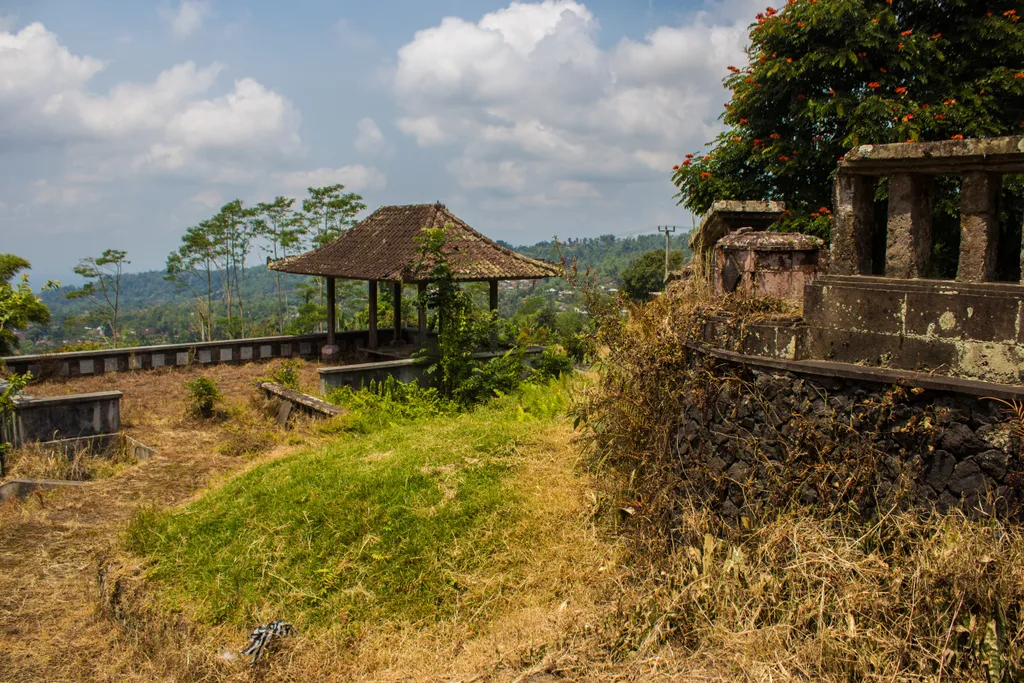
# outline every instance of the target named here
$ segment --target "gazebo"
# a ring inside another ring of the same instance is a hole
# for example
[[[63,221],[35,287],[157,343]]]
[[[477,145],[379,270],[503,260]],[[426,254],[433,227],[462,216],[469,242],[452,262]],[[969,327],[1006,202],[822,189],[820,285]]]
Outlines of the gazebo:
[[[393,284],[395,308],[395,341],[400,340],[402,327],[401,312],[402,288],[403,284],[416,284],[422,295],[430,281],[417,267],[421,257],[416,239],[424,228],[437,228],[450,224],[446,254],[454,273],[454,279],[461,282],[486,281],[490,284],[490,309],[498,309],[498,280],[542,279],[561,275],[559,269],[551,263],[521,255],[492,241],[455,216],[441,203],[382,207],[326,245],[303,254],[270,262],[269,267],[275,271],[324,277],[327,282],[327,343],[333,355],[336,348],[335,280],[339,278],[369,281],[369,348],[378,348],[377,307],[378,282]],[[425,308],[420,305],[418,318],[420,344],[426,340],[427,317]]]

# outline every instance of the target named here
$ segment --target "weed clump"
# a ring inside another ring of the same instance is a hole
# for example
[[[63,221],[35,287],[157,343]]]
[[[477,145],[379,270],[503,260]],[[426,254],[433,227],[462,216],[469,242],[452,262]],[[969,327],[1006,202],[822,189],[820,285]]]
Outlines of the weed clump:
[[[192,380],[185,381],[184,386],[186,390],[186,415],[190,417],[208,419],[213,418],[215,406],[224,400],[217,384],[214,380],[204,377],[198,377]]]
[[[269,375],[265,377],[261,377],[256,380],[257,387],[264,382],[273,382],[282,386],[296,391],[300,390],[299,370],[303,365],[300,360],[292,359],[288,359],[274,365]]]

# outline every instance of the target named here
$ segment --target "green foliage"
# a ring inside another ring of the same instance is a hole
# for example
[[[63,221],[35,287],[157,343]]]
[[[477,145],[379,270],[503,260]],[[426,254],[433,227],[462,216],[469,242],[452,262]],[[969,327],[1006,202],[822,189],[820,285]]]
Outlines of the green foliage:
[[[274,365],[269,375],[257,379],[257,384],[264,382],[273,382],[287,388],[294,390],[300,390],[299,376],[298,372],[302,365],[301,361],[293,359],[288,359],[275,364]]]
[[[184,508],[161,512],[145,507],[130,523],[126,537],[127,548],[152,562],[149,575],[163,586],[168,603],[193,606],[200,620],[250,626],[255,615],[274,614],[301,627],[340,629],[344,635],[357,635],[366,624],[383,621],[411,623],[444,619],[455,610],[483,613],[494,600],[493,592],[471,590],[480,571],[515,581],[519,558],[508,553],[509,545],[536,542],[518,535],[532,532],[518,524],[522,504],[507,479],[517,464],[519,448],[566,402],[564,387],[556,384],[524,390],[525,402],[509,396],[467,413],[418,418],[260,465],[210,492]],[[429,390],[393,384],[367,392],[344,392],[348,400],[385,401],[406,391],[421,395]]]
[[[50,319],[50,310],[37,296],[32,293],[27,274],[22,274],[17,284],[12,282],[20,271],[30,268],[29,261],[12,254],[0,254],[0,356],[12,354],[19,346],[18,338],[14,334],[15,330],[23,330],[31,323],[46,324]],[[58,282],[47,282],[42,289],[53,290],[60,286]]]
[[[558,378],[572,373],[574,369],[574,362],[573,358],[560,348],[552,347],[548,347],[542,353],[539,361],[535,369],[540,376],[548,378]]]
[[[452,397],[458,404],[466,406],[484,402],[492,398],[514,392],[532,372],[524,363],[523,347],[516,347],[499,356],[493,357],[484,363],[474,362],[469,365],[469,371],[453,391]]]
[[[331,390],[326,397],[328,401],[347,408],[350,412],[339,419],[339,425],[343,430],[366,434],[388,427],[413,421],[458,412],[459,406],[451,401],[443,398],[438,390],[432,387],[421,387],[418,382],[402,383],[390,376],[380,383],[372,381],[362,390],[354,390],[347,386]]]
[[[10,448],[10,444],[3,439],[8,430],[13,426],[14,397],[32,380],[32,373],[19,374],[13,373],[4,378],[7,385],[0,394],[0,477],[4,476],[6,467],[5,455]]]
[[[420,236],[416,238],[420,257],[416,267],[418,276],[431,280],[421,303],[436,311],[439,329],[436,352],[424,348],[422,355],[434,358],[426,372],[433,377],[442,396],[458,400],[471,396],[463,388],[479,368],[472,356],[477,349],[489,343],[496,333],[495,320],[491,315],[477,312],[473,299],[454,279],[452,268],[448,260],[448,231],[451,226],[447,224],[439,228],[424,228]]]
[[[644,301],[650,298],[651,293],[665,290],[665,249],[659,249],[646,252],[622,272],[622,289],[633,301]],[[671,251],[669,257],[669,270],[676,270],[682,267],[684,255],[679,251]]]
[[[828,219],[820,220],[832,206],[832,176],[842,155],[856,145],[1008,135],[1024,133],[1024,24],[1018,0],[949,0],[795,0],[758,16],[750,32],[749,64],[733,68],[724,83],[733,93],[723,117],[728,129],[716,138],[707,155],[688,154],[672,175],[682,204],[694,212],[706,212],[715,199],[784,199],[790,212],[779,228],[804,231],[827,238]],[[955,208],[957,200],[955,183],[937,193],[936,258],[959,242]],[[1014,187],[1003,198],[1015,199],[1016,226],[1004,225],[1004,231],[1020,228],[1020,181],[1010,181]]]
[[[209,418],[213,417],[215,405],[223,401],[223,397],[215,380],[203,377],[197,377],[196,379],[184,381],[184,386],[187,392],[186,403],[186,413],[191,417]]]

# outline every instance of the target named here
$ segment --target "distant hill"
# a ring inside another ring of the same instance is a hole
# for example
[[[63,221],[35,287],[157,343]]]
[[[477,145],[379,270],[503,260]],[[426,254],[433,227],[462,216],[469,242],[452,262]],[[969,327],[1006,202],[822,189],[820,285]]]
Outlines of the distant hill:
[[[123,275],[120,303],[127,342],[141,344],[175,343],[196,340],[194,299],[189,291],[166,279],[163,270]],[[523,246],[503,245],[531,257],[557,261],[560,254],[568,259],[575,258],[581,270],[589,266],[604,284],[611,287],[619,285],[619,273],[646,251],[664,248],[664,235],[655,234],[626,237],[607,235],[594,238],[569,239],[557,245],[551,240]],[[50,325],[32,327],[25,335],[20,349],[23,354],[103,341],[97,323],[88,319],[91,303],[83,299],[67,300],[65,295],[76,287],[65,287],[60,290],[40,293],[40,297],[50,308],[53,318]],[[268,321],[278,319],[278,274],[259,264],[246,269],[243,292],[247,313],[253,321],[263,321],[259,333],[272,334],[278,331]],[[281,278],[290,324],[304,316],[310,320],[317,320],[316,297],[308,301],[314,279],[303,276],[285,275]],[[338,305],[343,324],[361,325],[360,315],[366,316],[365,283],[350,282],[339,285]],[[528,291],[552,298],[565,297],[564,287],[530,287]],[[687,235],[672,237],[672,249],[685,249]],[[222,287],[216,273],[213,286],[217,293]],[[502,304],[503,312],[515,306]]]

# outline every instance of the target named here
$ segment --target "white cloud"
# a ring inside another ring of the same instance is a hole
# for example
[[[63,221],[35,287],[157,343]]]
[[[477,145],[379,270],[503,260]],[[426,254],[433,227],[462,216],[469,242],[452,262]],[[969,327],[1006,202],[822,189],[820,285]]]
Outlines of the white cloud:
[[[435,117],[427,116],[415,118],[404,117],[398,120],[397,124],[400,130],[408,135],[415,137],[419,145],[425,147],[436,145],[444,141],[447,137],[441,128],[440,121]]]
[[[364,117],[357,122],[357,136],[354,143],[356,150],[365,154],[373,154],[382,150],[385,145],[385,139],[381,131],[374,120],[368,117]]]
[[[99,200],[99,193],[91,188],[72,185],[55,185],[44,179],[38,179],[31,184],[32,203],[36,205],[45,205],[53,207],[71,207],[94,203]]]
[[[518,196],[524,205],[564,205],[601,197],[595,181],[619,183],[665,178],[683,153],[698,149],[720,129],[717,119],[728,94],[721,85],[727,65],[744,63],[750,0],[725,0],[689,17],[685,25],[657,27],[642,40],[623,39],[607,50],[597,44],[598,22],[587,6],[574,0],[543,0],[539,2],[513,2],[506,8],[488,13],[475,23],[454,17],[444,18],[437,26],[417,32],[412,41],[400,48],[391,86],[405,111],[397,127],[424,148],[448,141],[457,151],[447,166],[461,186],[493,198]]]
[[[102,61],[72,54],[51,32],[37,22],[16,33],[0,32],[0,143],[25,147],[57,146],[66,149],[66,180],[81,183],[122,180],[148,173],[169,173],[204,182],[250,182],[270,166],[301,152],[301,116],[289,100],[251,78],[238,78],[226,92],[215,93],[224,67],[216,63],[202,67],[190,61],[167,68],[149,83],[116,83],[104,94],[89,89],[90,80],[106,66]]]
[[[208,0],[181,0],[176,9],[169,10],[165,8],[160,11],[162,17],[168,24],[173,35],[180,40],[186,38],[197,32],[201,27],[203,22],[211,13],[211,7]]]
[[[223,195],[218,190],[206,189],[195,194],[191,199],[192,202],[210,209],[216,209],[224,205],[225,201]]]
[[[347,19],[343,18],[337,21],[335,25],[335,33],[342,44],[350,48],[357,49],[366,49],[374,46],[376,41],[373,36],[357,30]]]
[[[321,187],[339,183],[345,186],[347,191],[360,192],[370,189],[380,189],[386,187],[386,178],[385,174],[374,168],[361,165],[348,165],[340,168],[319,168],[311,170],[280,173],[274,175],[274,186],[291,193],[304,194],[308,187]]]

